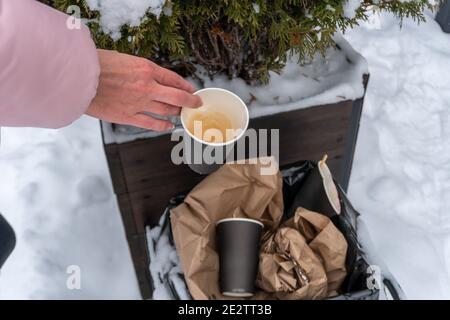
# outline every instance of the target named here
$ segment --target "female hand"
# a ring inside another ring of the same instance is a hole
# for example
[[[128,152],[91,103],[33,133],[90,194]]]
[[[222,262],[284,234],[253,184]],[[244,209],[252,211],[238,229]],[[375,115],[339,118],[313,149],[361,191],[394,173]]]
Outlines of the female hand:
[[[192,94],[195,90],[194,86],[175,73],[161,67],[146,59],[107,50],[98,50],[101,70],[100,78],[96,96],[91,103],[86,113],[99,119],[114,123],[131,125],[151,130],[162,131],[173,128],[173,124],[168,121],[158,119],[143,113],[148,112],[164,116],[171,115],[178,115],[182,107],[199,107],[202,103],[200,98]]]

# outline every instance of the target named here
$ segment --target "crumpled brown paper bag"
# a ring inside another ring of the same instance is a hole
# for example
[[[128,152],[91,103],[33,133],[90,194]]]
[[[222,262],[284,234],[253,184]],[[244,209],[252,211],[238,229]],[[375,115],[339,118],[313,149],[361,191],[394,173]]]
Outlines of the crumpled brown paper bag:
[[[228,163],[207,177],[189,193],[182,204],[171,210],[171,221],[174,239],[189,290],[194,299],[230,299],[220,294],[219,286],[219,259],[216,250],[215,227],[216,222],[226,217],[240,217],[256,219],[262,222],[265,226],[262,239],[264,243],[272,236],[279,225],[283,215],[282,177],[280,173],[272,175],[261,175],[261,169],[265,166],[260,161],[255,164],[240,164]],[[267,282],[276,284],[276,279],[284,276],[273,273],[272,276],[260,268],[260,273],[266,278]],[[260,291],[252,298],[259,299],[265,299],[278,298],[274,293]],[[329,250],[319,241],[312,240],[312,245],[316,244],[321,253]],[[314,229],[308,225],[303,228],[308,231],[305,239],[310,239]],[[313,225],[325,226],[323,220],[319,219]],[[293,224],[297,223],[300,228],[305,224],[304,219],[298,222],[292,221]],[[334,275],[334,268],[325,268],[326,272],[331,271],[330,275]],[[325,237],[330,234],[325,232],[321,237]],[[339,276],[337,283],[341,281]],[[312,297],[320,295],[316,293]],[[264,265],[268,264],[262,260]]]
[[[171,210],[171,221],[174,239],[187,284],[193,299],[215,299],[226,298],[219,293],[219,259],[216,251],[215,230],[216,221],[229,217],[240,217],[256,219],[264,224],[266,233],[276,228],[281,220],[283,211],[282,178],[279,172],[273,175],[260,175],[263,165],[259,162],[256,164],[227,164],[208,176],[189,193],[182,204]]]
[[[343,235],[334,225],[328,217],[299,207],[294,216],[283,224],[270,238],[265,241],[261,248],[261,252],[257,285],[266,292],[275,294],[273,298],[282,299],[319,299],[334,295],[341,285],[346,275],[345,260],[347,249],[347,243]]]

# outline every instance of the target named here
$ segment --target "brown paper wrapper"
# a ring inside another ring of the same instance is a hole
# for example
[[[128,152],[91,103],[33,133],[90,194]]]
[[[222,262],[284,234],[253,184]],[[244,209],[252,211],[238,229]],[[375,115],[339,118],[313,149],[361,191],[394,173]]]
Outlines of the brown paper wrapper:
[[[336,294],[346,276],[345,261],[347,246],[346,240],[341,233],[326,216],[299,207],[294,216],[283,224],[262,246],[257,284],[263,290],[274,295],[273,298],[280,299],[320,299]]]
[[[219,283],[219,259],[216,249],[215,228],[216,222],[224,218],[237,217],[260,220],[265,226],[262,241],[262,248],[257,285],[262,289],[255,294],[254,299],[318,299],[326,296],[339,287],[345,276],[345,264],[346,244],[344,238],[327,217],[304,209],[299,209],[294,217],[288,221],[277,232],[283,213],[282,177],[280,173],[272,175],[260,175],[266,161],[253,164],[227,164],[207,177],[188,194],[183,203],[171,210],[171,221],[174,239],[189,290],[194,299],[230,299],[220,294]],[[298,269],[303,271],[306,278],[298,277]]]

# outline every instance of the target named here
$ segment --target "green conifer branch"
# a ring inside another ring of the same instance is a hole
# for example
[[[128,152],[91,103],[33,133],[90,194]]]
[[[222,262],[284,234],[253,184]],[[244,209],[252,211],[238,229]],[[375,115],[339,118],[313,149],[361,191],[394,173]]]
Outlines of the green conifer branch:
[[[269,79],[269,71],[280,72],[284,66],[289,55],[298,55],[300,63],[306,62],[318,53],[323,54],[329,47],[334,46],[333,34],[338,31],[344,32],[357,26],[359,22],[367,19],[371,11],[376,10],[390,12],[399,18],[400,25],[404,18],[411,18],[418,22],[424,21],[424,9],[434,9],[432,1],[422,0],[401,1],[397,0],[364,0],[353,18],[344,17],[344,6],[346,0],[203,0],[171,0],[166,2],[166,6],[170,6],[171,15],[161,14],[159,19],[149,12],[144,22],[138,27],[123,26],[121,30],[121,38],[115,41],[99,27],[99,12],[90,10],[85,0],[40,0],[65,12],[70,5],[79,5],[82,17],[88,19],[87,24],[91,30],[96,45],[100,48],[117,50],[121,52],[137,55],[151,59],[186,76],[196,76],[197,66],[202,66],[211,78],[219,73],[226,74],[229,78],[240,77],[249,83],[267,83]]]

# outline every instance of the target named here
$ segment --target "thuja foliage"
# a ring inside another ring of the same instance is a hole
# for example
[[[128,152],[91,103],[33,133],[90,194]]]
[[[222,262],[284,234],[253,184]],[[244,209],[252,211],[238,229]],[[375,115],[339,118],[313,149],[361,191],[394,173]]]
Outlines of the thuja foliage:
[[[432,1],[420,0],[405,1],[399,0],[363,0],[353,15],[345,14],[344,7],[348,0],[171,0],[166,2],[164,12],[158,17],[149,12],[141,25],[135,27],[123,26],[121,30],[121,38],[116,41],[102,31],[99,22],[99,12],[90,10],[85,0],[41,0],[65,12],[69,5],[78,5],[81,9],[82,18],[86,18],[98,48],[112,49],[149,58],[184,75],[196,76],[200,66],[211,77],[219,73],[225,74],[230,78],[239,77],[250,83],[266,83],[269,79],[269,70],[279,72],[284,66],[289,55],[294,54],[299,57],[299,63],[306,61],[318,53],[324,53],[327,48],[334,45],[333,34],[337,31],[343,31],[356,26],[358,22],[367,19],[369,11],[376,10],[392,12],[401,20],[406,17],[411,17],[419,22],[424,20],[423,9],[432,7]]]

